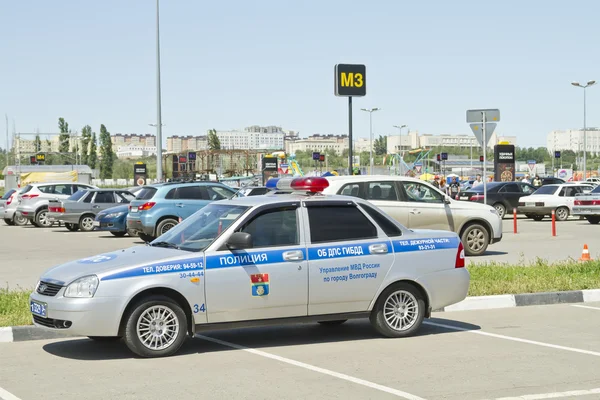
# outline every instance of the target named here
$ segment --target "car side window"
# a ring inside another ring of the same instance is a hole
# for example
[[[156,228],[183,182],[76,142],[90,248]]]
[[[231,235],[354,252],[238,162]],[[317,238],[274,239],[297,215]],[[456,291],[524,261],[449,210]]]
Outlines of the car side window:
[[[259,214],[251,219],[248,223],[244,224],[239,231],[251,234],[253,241],[253,248],[262,247],[285,246],[295,245],[299,244],[299,239],[296,207],[287,207],[289,208],[271,209]]]
[[[377,237],[377,229],[361,211],[355,206],[333,205],[331,206],[314,206],[308,207],[308,211],[310,226],[311,243],[317,243],[351,240],[363,240]]]
[[[94,203],[102,204],[111,203],[115,203],[114,193],[112,192],[97,192],[94,201]]]
[[[377,200],[398,201],[398,197],[396,189],[394,182],[369,182],[367,189],[367,200]]]
[[[526,194],[530,194],[534,192],[536,189],[528,185],[523,184],[522,186],[521,184],[521,191]]]
[[[226,199],[232,196],[233,193],[222,187],[216,186],[207,186],[206,188],[208,193],[209,199],[212,200],[219,200]]]
[[[165,195],[165,199],[173,199],[175,198],[175,194],[177,190],[176,188],[173,188]]]
[[[176,199],[200,200],[208,200],[208,193],[205,187],[195,186],[185,186],[177,189]]]
[[[565,187],[561,188],[561,189],[558,195],[558,196],[563,197],[567,196],[566,195],[566,188]]]
[[[359,197],[360,188],[360,184],[358,183],[351,183],[343,186],[339,192],[338,190],[338,194],[348,196]]]
[[[38,190],[43,193],[48,194],[54,194],[53,185],[44,185],[42,186],[38,186]]]
[[[443,195],[438,191],[424,184],[413,182],[401,182],[406,192],[407,196],[407,200],[411,202],[434,203],[443,203],[444,201]]]
[[[506,184],[503,189],[506,189],[503,191],[510,193],[520,193],[521,191],[516,183],[508,183],[510,184]]]
[[[360,207],[366,211],[369,215],[381,228],[388,236],[392,237],[397,236],[401,236],[402,232],[400,228],[387,218],[378,211],[372,207],[361,203]]]
[[[53,188],[53,194],[71,195],[71,185],[55,185]]]
[[[83,201],[83,203],[91,203],[94,196],[94,192],[88,192],[87,191],[86,196]]]
[[[135,196],[132,194],[128,192],[116,192],[117,202],[122,203],[128,203],[134,200],[135,200]]]

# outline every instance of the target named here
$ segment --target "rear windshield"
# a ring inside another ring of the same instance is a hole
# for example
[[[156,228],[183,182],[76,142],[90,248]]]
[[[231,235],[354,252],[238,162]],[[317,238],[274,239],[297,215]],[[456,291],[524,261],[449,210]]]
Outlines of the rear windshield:
[[[597,194],[595,193],[600,193],[600,186],[598,186],[592,190],[591,193]]]
[[[558,187],[556,186],[543,186],[534,192],[534,194],[554,194],[556,191]]]
[[[146,187],[137,192],[136,195],[136,199],[139,200],[147,200],[151,199],[154,195],[156,193],[157,189],[152,187]]]
[[[7,200],[15,191],[16,190],[12,189],[7,192],[2,197],[3,200]]]
[[[80,199],[89,191],[86,190],[79,190],[76,192],[67,199],[69,200],[77,201]]]

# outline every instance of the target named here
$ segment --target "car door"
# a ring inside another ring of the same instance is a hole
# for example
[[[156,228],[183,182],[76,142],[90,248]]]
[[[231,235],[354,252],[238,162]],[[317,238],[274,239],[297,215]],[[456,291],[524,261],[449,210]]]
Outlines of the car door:
[[[364,183],[364,198],[375,205],[403,225],[408,226],[409,222],[409,209],[402,204],[401,199],[401,189],[397,186],[397,182],[393,181],[369,181]]]
[[[95,214],[101,211],[118,205],[116,200],[114,191],[98,191],[93,201],[92,207],[91,211]]]
[[[344,201],[307,201],[303,210],[306,214],[310,234],[308,247],[309,285],[308,314],[315,315],[338,313],[361,312],[366,311],[377,290],[394,262],[394,256],[391,241],[354,202]]]
[[[174,205],[176,208],[177,215],[183,219],[188,217],[209,203],[209,195],[206,186],[183,186],[178,188],[175,194],[174,201]]]
[[[266,205],[249,214],[235,231],[250,233],[254,243],[252,249],[233,251],[223,247],[216,251],[206,251],[205,285],[208,323],[218,322],[281,318],[306,316],[308,304],[308,271],[306,257],[306,244],[301,233],[304,229],[300,214],[299,202],[291,202],[286,204]]]
[[[450,204],[446,204],[444,195],[433,187],[424,183],[409,181],[402,181],[401,186],[404,200],[403,205],[408,211],[408,227],[416,229],[429,229],[448,230],[455,231],[455,223]]]
[[[517,183],[508,183],[498,190],[498,192],[502,200],[503,200],[503,204],[506,208],[506,213],[510,214],[513,212],[513,208],[517,208],[519,198],[523,196],[523,192],[521,188]]]

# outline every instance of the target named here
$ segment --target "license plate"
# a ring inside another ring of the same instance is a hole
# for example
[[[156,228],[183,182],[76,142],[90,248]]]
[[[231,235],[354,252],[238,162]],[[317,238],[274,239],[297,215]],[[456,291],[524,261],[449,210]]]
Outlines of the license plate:
[[[30,309],[31,313],[45,318],[47,317],[47,306],[45,303],[41,303],[31,300],[30,303]]]
[[[535,203],[526,203],[526,206],[529,207],[534,207],[535,205]]]
[[[131,208],[131,212],[138,212],[138,207],[136,207],[132,206]]]
[[[593,210],[588,208],[580,208],[579,207],[578,212],[583,213],[592,213]]]
[[[469,199],[469,196],[467,195],[463,195],[465,196],[460,196],[460,199]]]
[[[94,227],[98,227],[100,226],[100,222],[98,221],[94,221],[93,224]]]

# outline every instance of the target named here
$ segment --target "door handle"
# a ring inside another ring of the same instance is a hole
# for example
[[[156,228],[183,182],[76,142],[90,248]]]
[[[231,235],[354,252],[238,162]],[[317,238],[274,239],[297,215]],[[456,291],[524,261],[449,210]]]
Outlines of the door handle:
[[[97,205],[94,205],[93,208],[96,209],[101,207]]]
[[[303,252],[299,250],[294,250],[296,251],[288,251],[283,253],[283,259],[286,261],[299,261],[304,260],[304,254]]]
[[[387,254],[388,252],[388,248],[387,244],[383,243],[385,244],[373,244],[369,246],[369,250],[370,254]]]
[[[422,212],[418,211],[420,210],[414,209],[409,212],[412,214],[419,214]]]
[[[178,203],[174,205],[177,207],[181,207],[180,208],[184,207],[184,204],[182,203]]]

